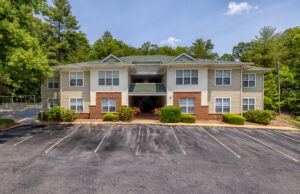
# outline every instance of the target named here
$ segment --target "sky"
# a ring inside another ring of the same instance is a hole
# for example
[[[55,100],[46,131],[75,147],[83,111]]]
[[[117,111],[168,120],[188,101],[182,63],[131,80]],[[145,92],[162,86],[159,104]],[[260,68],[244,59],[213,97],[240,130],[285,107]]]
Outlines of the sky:
[[[242,41],[246,42],[251,41],[263,26],[269,26],[276,27],[278,32],[282,32],[286,29],[291,27],[300,26],[300,0],[252,0],[244,1],[210,0],[70,0],[72,8],[72,13],[78,20],[82,30],[86,35],[91,44],[92,44],[103,35],[104,31],[108,30],[112,33],[113,37],[135,47],[140,47],[144,42],[149,41],[160,46],[167,45],[172,47],[181,46],[190,46],[196,39],[201,38],[205,40],[210,39],[215,46],[213,50],[221,55],[232,52],[232,47]]]

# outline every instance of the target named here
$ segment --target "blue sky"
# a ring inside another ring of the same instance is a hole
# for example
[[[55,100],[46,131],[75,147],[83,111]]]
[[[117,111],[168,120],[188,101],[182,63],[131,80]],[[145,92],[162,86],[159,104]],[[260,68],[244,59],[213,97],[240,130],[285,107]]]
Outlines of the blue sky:
[[[72,14],[75,15],[81,26],[81,30],[86,34],[91,44],[101,36],[105,30],[109,30],[115,38],[122,40],[128,44],[133,46],[138,47],[144,42],[149,41],[158,45],[165,44],[173,45],[188,46],[198,38],[207,39],[211,39],[215,46],[214,51],[221,55],[224,53],[231,53],[232,47],[241,41],[250,41],[257,35],[260,28],[267,25],[273,26],[277,28],[277,32],[281,32],[290,27],[300,26],[300,0],[259,0],[249,1],[205,0],[70,0],[72,7]]]

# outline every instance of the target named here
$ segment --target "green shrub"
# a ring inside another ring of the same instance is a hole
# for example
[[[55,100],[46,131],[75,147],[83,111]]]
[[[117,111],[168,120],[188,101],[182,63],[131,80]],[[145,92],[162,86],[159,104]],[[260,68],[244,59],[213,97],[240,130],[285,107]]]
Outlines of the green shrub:
[[[119,121],[119,116],[115,114],[111,113],[108,113],[103,116],[103,121],[115,121],[113,122]]]
[[[65,109],[57,105],[55,107],[51,108],[51,109],[44,112],[39,112],[38,115],[38,119],[42,121],[73,121],[77,118],[79,114],[72,110]]]
[[[176,123],[180,121],[181,112],[181,108],[180,107],[176,107],[171,106],[167,107],[161,108],[161,112],[162,122],[167,123]]]
[[[295,120],[300,122],[300,116],[298,116],[294,119],[297,119]]]
[[[118,109],[117,110],[119,117],[119,119],[122,121],[131,121],[133,119],[134,115],[134,110],[129,107],[125,106],[120,106],[116,108]]]
[[[6,119],[0,118],[0,125],[2,125],[9,124],[14,122],[14,120],[10,119]]]
[[[222,115],[223,117],[223,122],[231,124],[240,125],[244,125],[245,120],[246,120],[243,116],[235,114],[230,113],[226,113]]]
[[[39,112],[38,115],[38,120],[43,121],[48,121],[48,119],[50,111],[48,110],[44,112]]]
[[[246,119],[247,121],[263,124],[269,124],[272,119],[272,115],[267,111],[259,110],[250,110],[248,111],[243,113],[243,115]]]
[[[71,122],[73,121],[78,117],[79,113],[77,113],[73,110],[64,110],[62,117],[63,122],[64,121]]]
[[[195,118],[196,117],[190,114],[181,114],[181,122],[186,123],[195,123],[196,118],[195,120]]]
[[[275,111],[269,110],[265,110],[270,116],[271,119],[274,120],[277,118],[277,113]]]

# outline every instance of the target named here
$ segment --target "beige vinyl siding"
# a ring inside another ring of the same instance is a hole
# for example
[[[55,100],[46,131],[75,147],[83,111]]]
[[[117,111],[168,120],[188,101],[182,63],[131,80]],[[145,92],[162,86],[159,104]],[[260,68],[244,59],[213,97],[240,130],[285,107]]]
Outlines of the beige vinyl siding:
[[[215,98],[220,97],[227,97],[231,99],[230,106],[231,104],[231,113],[235,113],[240,114],[241,106],[241,70],[239,69],[231,69],[231,85],[229,86],[215,86],[215,70],[213,69],[209,69],[208,72],[208,97],[209,113],[215,113]]]
[[[256,73],[256,87],[250,88],[243,88],[243,92],[242,94],[243,98],[255,98],[255,108],[258,110],[262,110],[263,108],[263,76],[264,78],[263,73]],[[246,74],[249,72],[244,72],[242,73]]]
[[[48,88],[48,78],[41,86],[41,93],[42,105],[42,109],[43,111],[47,110],[48,99],[51,98],[60,98],[60,88],[55,88]],[[59,87],[60,87],[60,75],[58,71],[54,71],[53,74],[56,77],[58,77],[58,82]]]
[[[84,108],[83,112],[86,113],[90,112],[89,111],[90,99],[90,72],[88,71],[84,71],[84,86],[74,87],[76,86],[69,86],[69,72],[63,72],[61,73],[62,77],[62,85],[61,83],[62,88],[61,101],[61,106],[68,109],[70,108],[70,98],[83,98],[84,100]]]

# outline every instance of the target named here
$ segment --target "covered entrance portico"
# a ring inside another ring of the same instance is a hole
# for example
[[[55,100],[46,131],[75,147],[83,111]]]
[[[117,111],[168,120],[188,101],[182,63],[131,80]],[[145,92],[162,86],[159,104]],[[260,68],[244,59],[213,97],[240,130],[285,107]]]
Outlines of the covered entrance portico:
[[[142,113],[150,113],[156,108],[160,107],[164,107],[166,103],[166,91],[163,83],[134,83],[130,85],[129,92],[129,105],[132,106],[139,107]]]

